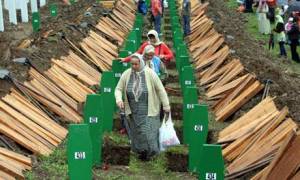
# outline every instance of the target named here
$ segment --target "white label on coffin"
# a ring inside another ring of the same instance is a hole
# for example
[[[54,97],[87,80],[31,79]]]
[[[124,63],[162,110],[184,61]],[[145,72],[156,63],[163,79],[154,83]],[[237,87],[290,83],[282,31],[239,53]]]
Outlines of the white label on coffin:
[[[90,116],[89,121],[90,124],[94,124],[98,123],[98,117],[91,117]]]
[[[215,173],[206,173],[206,177],[205,175],[206,179],[207,180],[217,180],[217,174]]]
[[[82,160],[86,158],[85,152],[75,152],[74,155],[75,160]]]

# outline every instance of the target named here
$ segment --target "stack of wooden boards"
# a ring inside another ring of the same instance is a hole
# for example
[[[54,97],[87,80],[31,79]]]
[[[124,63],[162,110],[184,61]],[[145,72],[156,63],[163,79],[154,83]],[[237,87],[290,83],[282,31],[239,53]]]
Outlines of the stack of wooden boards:
[[[227,167],[228,175],[230,177],[234,177],[242,175],[253,170],[264,166],[270,162],[278,152],[280,146],[284,143],[284,139],[298,127],[296,123],[292,119],[288,117],[288,108],[286,107],[279,111],[276,107],[273,98],[267,97],[247,113],[235,121],[219,133],[219,143],[223,143],[227,145],[223,150],[223,156],[229,163]]]
[[[255,76],[245,71],[244,67],[238,59],[228,59],[229,51],[230,51],[228,46],[224,44],[224,38],[213,29],[213,22],[205,16],[205,10],[208,4],[199,4],[193,7],[192,11],[194,15],[192,16],[191,27],[192,31],[189,37],[189,47],[192,57],[194,60],[193,64],[197,73],[196,75],[199,85],[205,88],[208,102],[215,114],[217,121],[224,121],[240,108],[261,90],[263,89],[263,85],[258,81],[257,81]]]
[[[74,50],[78,52],[82,55],[88,60],[102,71],[107,71],[111,69],[112,64],[112,60],[118,56],[118,46],[122,45],[128,34],[133,27],[135,18],[136,6],[133,1],[120,0],[115,3],[115,7],[109,15],[105,17],[101,17],[99,23],[95,26],[95,31],[91,30],[89,32],[89,36],[83,39],[83,41],[79,43],[79,46],[67,39],[68,42]],[[99,34],[95,32],[96,30]]]
[[[218,143],[223,144],[223,156],[228,161],[227,172],[227,179],[236,178],[254,170],[265,167],[265,168],[252,178],[253,180],[264,179],[272,180],[275,179],[300,179],[300,137],[297,124],[288,116],[288,108],[285,107],[280,110],[275,107],[274,98],[266,97],[266,98],[219,133]],[[194,66],[197,72],[197,78],[201,86],[205,87],[206,91],[206,95],[212,108],[215,113],[217,122],[225,120],[236,111],[251,98],[259,92],[263,87],[253,74],[246,72],[241,62],[237,59],[229,59],[228,56],[230,51],[228,46],[224,44],[224,38],[213,29],[213,22],[205,16],[205,10],[208,4],[199,4],[192,8],[192,20],[191,22],[192,32],[189,38],[189,45],[190,51],[194,60]]]
[[[21,179],[25,179],[23,172],[25,170],[31,170],[31,159],[25,156],[8,150],[0,147],[0,179],[9,180]]]
[[[255,176],[251,179],[254,180],[263,180],[284,179],[299,180],[300,178],[300,145],[300,132],[291,132],[285,139],[280,148],[277,154],[272,161],[269,166],[268,166]]]
[[[52,66],[44,73],[33,67],[29,70],[30,79],[23,83],[15,81],[17,88],[12,88],[10,93],[3,97],[0,101],[0,132],[35,154],[42,155],[49,155],[65,138],[68,132],[65,128],[58,124],[58,121],[62,121],[74,123],[80,123],[82,119],[80,108],[86,99],[86,95],[95,93],[95,86],[99,85],[101,77],[99,70],[110,70],[112,62],[118,55],[118,46],[122,44],[127,35],[133,26],[135,14],[135,6],[134,2],[120,0],[115,3],[116,5],[109,17],[101,18],[97,26],[97,31],[90,31],[89,36],[84,39],[80,43],[80,48],[70,41],[69,43],[75,52],[79,53],[84,59],[79,56],[70,50],[68,55],[57,59],[52,59]],[[30,161],[25,161],[25,157],[21,158],[20,163],[17,162],[19,155],[5,157],[0,148],[0,179],[11,179],[10,176],[23,180],[22,170],[30,169]],[[114,41],[117,41],[117,46]]]

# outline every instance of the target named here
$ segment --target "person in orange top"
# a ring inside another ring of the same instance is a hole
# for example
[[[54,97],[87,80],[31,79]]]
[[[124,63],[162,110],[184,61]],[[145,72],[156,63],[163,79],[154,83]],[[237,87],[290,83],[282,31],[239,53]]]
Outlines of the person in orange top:
[[[148,39],[148,41],[144,42],[141,46],[136,53],[141,54],[143,54],[144,48],[148,45],[150,44],[154,46],[155,48],[155,55],[161,59],[164,63],[167,63],[171,61],[174,57],[173,53],[166,44],[159,40],[158,33],[154,30],[150,30],[147,35]],[[120,59],[124,62],[129,62],[131,58],[129,55],[128,57],[127,57],[123,59],[122,58]]]
[[[162,7],[161,0],[151,0],[151,11],[154,18],[154,23],[155,29],[159,35],[161,32],[161,23],[162,11]]]

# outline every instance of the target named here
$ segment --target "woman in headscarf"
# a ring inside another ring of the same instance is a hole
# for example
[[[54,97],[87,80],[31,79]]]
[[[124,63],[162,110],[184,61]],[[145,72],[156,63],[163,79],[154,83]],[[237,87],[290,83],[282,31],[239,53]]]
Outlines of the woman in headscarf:
[[[148,41],[144,42],[141,46],[136,53],[142,54],[144,50],[145,47],[150,44],[155,47],[155,55],[159,57],[164,63],[170,62],[173,58],[174,57],[172,52],[166,44],[159,40],[158,33],[154,30],[150,30],[147,35],[148,39]],[[131,57],[131,56],[128,57],[123,59],[122,58],[120,59],[124,62],[129,62]]]
[[[268,20],[267,17],[268,10],[269,12],[268,6],[266,2],[266,0],[260,0],[259,3],[259,5],[257,9],[258,17],[259,32],[263,34],[270,34],[271,29],[270,24],[269,18]]]
[[[155,72],[146,66],[145,65],[141,54],[133,54],[131,57],[131,68],[125,71],[122,75],[115,90],[115,96],[118,107],[125,110],[126,115],[130,117],[129,125],[131,130],[131,146],[133,151],[139,154],[139,158],[143,160],[149,160],[149,158],[159,153],[159,143],[158,139],[159,133],[160,121],[159,116],[161,103],[163,106],[163,110],[167,113],[171,112],[167,94],[161,82]],[[124,102],[123,99],[123,92],[124,94]]]
[[[153,70],[160,78],[162,80],[164,80],[167,76],[167,74],[166,69],[164,65],[161,61],[159,57],[155,56],[155,50],[154,46],[150,45],[148,45],[144,48],[143,57],[143,58],[145,62],[146,66]]]
[[[278,55],[285,57],[287,57],[287,54],[285,48],[286,36],[285,34],[284,21],[281,15],[280,14],[280,8],[276,8],[275,13],[276,14],[275,19],[275,25],[274,32],[278,33],[277,34],[277,39],[280,49],[280,54]]]

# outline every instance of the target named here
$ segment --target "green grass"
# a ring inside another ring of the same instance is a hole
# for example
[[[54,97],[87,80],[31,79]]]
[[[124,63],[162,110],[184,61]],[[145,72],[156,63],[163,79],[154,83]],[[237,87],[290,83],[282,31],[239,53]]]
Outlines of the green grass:
[[[166,152],[174,153],[179,154],[183,154],[187,155],[188,153],[188,147],[184,145],[178,145],[176,146],[175,146],[168,148]]]
[[[39,179],[42,177],[46,179],[56,180],[57,179],[67,179],[67,165],[66,146],[66,142],[63,142],[51,155],[47,157],[45,156],[38,156],[37,159],[37,164],[33,166],[33,171],[29,171],[25,173],[25,175],[26,179],[31,180]]]
[[[127,145],[129,144],[129,140],[127,136],[125,135],[121,135],[117,132],[109,132],[111,133],[106,133],[104,134],[104,138],[109,138],[114,144],[123,145]]]

